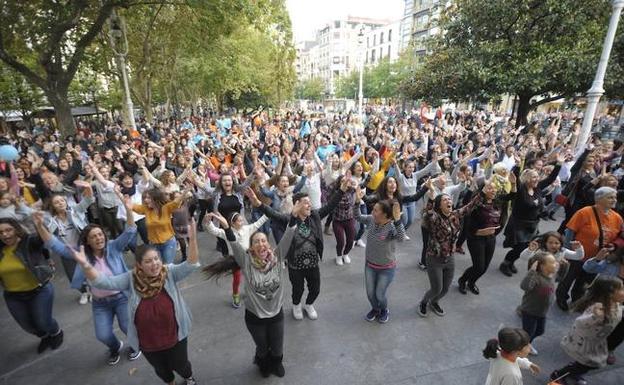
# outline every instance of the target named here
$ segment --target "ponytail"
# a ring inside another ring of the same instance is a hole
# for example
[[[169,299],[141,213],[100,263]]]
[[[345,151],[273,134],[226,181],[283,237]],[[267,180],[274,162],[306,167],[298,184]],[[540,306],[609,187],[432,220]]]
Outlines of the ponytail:
[[[493,359],[497,357],[497,355],[499,347],[499,343],[497,339],[491,339],[487,341],[485,349],[483,351],[483,356],[487,359]]]
[[[211,279],[216,277],[217,281],[221,277],[230,274],[232,274],[235,269],[239,267],[233,257],[229,256],[222,259],[203,268],[202,271],[205,275],[207,279]]]

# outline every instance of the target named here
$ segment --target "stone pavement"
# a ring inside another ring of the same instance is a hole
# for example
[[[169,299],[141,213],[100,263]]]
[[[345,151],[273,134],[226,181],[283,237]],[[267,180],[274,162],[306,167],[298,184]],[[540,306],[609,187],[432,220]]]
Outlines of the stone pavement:
[[[362,318],[369,309],[363,285],[363,249],[357,247],[351,254],[353,261],[350,266],[338,267],[333,260],[335,245],[333,238],[326,236],[325,259],[322,265],[321,294],[316,304],[319,320],[293,321],[288,300],[285,305],[285,378],[262,379],[252,363],[253,343],[245,327],[243,309],[235,310],[229,304],[231,278],[226,277],[217,282],[206,282],[198,272],[184,282],[184,296],[192,311],[194,324],[189,341],[189,355],[199,384],[213,385],[270,384],[310,384],[475,385],[484,383],[489,363],[480,355],[486,340],[496,336],[499,325],[521,326],[514,310],[521,298],[519,283],[525,272],[525,261],[518,262],[520,273],[512,278],[505,277],[496,269],[505,253],[500,240],[491,268],[480,281],[481,295],[461,296],[455,284],[441,303],[447,314],[443,319],[432,314],[424,320],[416,314],[416,305],[428,287],[427,274],[417,268],[421,247],[419,222],[408,231],[412,240],[399,247],[399,268],[389,292],[391,319],[388,324],[368,323]],[[95,339],[90,306],[78,306],[76,293],[70,290],[62,272],[55,280],[55,316],[65,330],[65,343],[57,351],[36,355],[37,339],[23,332],[11,318],[4,304],[0,305],[0,385],[36,385],[51,384],[78,385],[157,384],[161,383],[143,357],[131,363],[124,358],[116,367],[106,365],[107,349]],[[536,378],[525,372],[524,384],[546,384],[548,373],[569,361],[557,345],[574,318],[553,308],[550,312],[545,334],[534,343],[540,354],[531,359],[544,369]],[[617,364],[586,376],[591,384],[609,385],[624,384],[624,348],[619,348]],[[202,232],[200,236],[201,261],[205,263],[218,257],[212,237]],[[469,255],[457,255],[457,277],[469,263]],[[554,229],[554,222],[543,222],[542,231]]]

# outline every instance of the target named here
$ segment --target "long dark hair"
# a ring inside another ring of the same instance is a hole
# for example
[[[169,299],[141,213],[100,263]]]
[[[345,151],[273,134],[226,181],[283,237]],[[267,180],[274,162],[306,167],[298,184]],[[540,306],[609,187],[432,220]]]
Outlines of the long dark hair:
[[[376,204],[380,206],[381,211],[385,214],[387,218],[392,219],[393,217],[393,204],[397,201],[395,200],[386,199],[382,200],[379,200]]]
[[[103,227],[97,224],[91,223],[85,227],[82,231],[80,235],[80,241],[79,239],[80,244],[84,246],[85,253],[90,262],[94,262],[94,251],[88,243],[88,237],[91,231],[95,229],[99,229],[103,232],[105,239],[105,249],[108,243],[108,237]]]
[[[401,195],[400,187],[398,181],[395,177],[391,176],[386,176],[382,181],[379,186],[377,190],[378,199],[381,201],[382,200],[387,200],[388,198],[388,194],[387,185],[390,178],[394,179],[396,184],[396,191],[393,198],[397,199],[398,200],[400,199]]]
[[[583,312],[590,306],[596,303],[600,303],[603,305],[605,317],[604,318],[604,323],[609,322],[609,316],[612,312],[612,295],[618,290],[622,288],[623,284],[619,278],[608,276],[598,275],[588,288],[584,296],[572,304],[572,309],[578,312]]]
[[[499,349],[507,353],[518,352],[530,343],[530,338],[527,332],[522,329],[505,327],[498,332],[498,339],[491,339],[487,341],[485,349],[483,351],[483,356],[487,359],[493,359],[497,357],[497,353]]]
[[[169,200],[168,195],[159,189],[154,188],[147,190],[143,193],[143,200],[146,195],[148,195],[156,207],[157,213],[158,211],[159,217],[162,213],[162,208]]]
[[[7,217],[3,218],[0,218],[0,224],[7,224],[13,227],[18,238],[23,239],[27,237],[28,235],[27,233],[17,220],[13,218]],[[5,245],[4,244],[1,240],[0,243],[3,247]]]
[[[448,197],[449,195],[444,193],[440,193],[442,194],[439,194],[434,198],[433,205],[434,210],[438,213],[441,213],[440,207],[442,198],[446,196]]]

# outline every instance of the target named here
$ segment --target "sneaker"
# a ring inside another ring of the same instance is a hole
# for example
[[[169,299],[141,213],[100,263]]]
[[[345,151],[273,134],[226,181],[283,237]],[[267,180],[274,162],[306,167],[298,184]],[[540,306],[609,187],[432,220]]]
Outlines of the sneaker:
[[[318,315],[313,305],[307,305],[307,304],[303,306],[303,307],[309,319],[314,320],[318,319]]]
[[[607,361],[606,361],[608,365],[614,365],[616,362],[616,357],[614,351],[609,351],[607,359]]]
[[[576,382],[576,385],[587,385],[588,383],[585,378],[579,375],[574,378]]]
[[[461,276],[458,280],[458,285],[459,291],[460,293],[465,295],[467,294],[466,285],[466,281],[462,279],[462,277]]]
[[[366,243],[361,239],[360,239],[354,244],[359,247],[364,248],[366,247]]]
[[[539,355],[538,354],[538,351],[536,350],[532,344],[530,346],[530,350],[529,354],[535,356]]]
[[[295,319],[297,320],[301,320],[303,319],[303,315],[301,303],[297,305],[293,305],[293,310],[292,308],[294,320]]]
[[[425,264],[421,262],[419,262],[418,265],[419,269],[425,271],[427,268]]]
[[[187,379],[185,379],[185,381],[184,385],[197,385],[197,384],[196,380],[192,377],[191,377]]]
[[[86,305],[89,301],[90,294],[87,292],[83,292],[85,293],[81,293],[81,295],[78,302],[79,302],[80,305]]]
[[[508,263],[503,262],[503,263],[500,264],[499,269],[505,276],[510,277],[513,275],[513,274]]]
[[[337,256],[336,259],[336,265],[341,266],[343,266],[343,257],[341,256]]]
[[[379,311],[375,309],[370,309],[372,310],[368,312],[365,317],[366,321],[371,322],[372,322],[376,319],[379,314]]]
[[[114,352],[110,352],[110,354],[108,360],[108,365],[116,365],[120,360],[120,353],[123,347],[123,341],[120,341],[120,346],[118,350]]]
[[[409,241],[412,239],[410,237],[406,235],[404,239],[404,241]]]
[[[438,303],[430,303],[429,305],[432,311],[437,315],[441,317],[443,317],[445,314],[444,310],[440,307]]]
[[[60,328],[58,333],[49,337],[48,336],[49,340],[50,347],[54,350],[58,349],[62,344],[64,335],[62,328],[61,330]]]
[[[232,297],[232,307],[236,309],[240,308],[241,306],[240,294],[234,294]]]
[[[349,256],[348,255],[344,255],[343,258],[343,262],[346,264],[350,264],[351,262],[351,260]]]
[[[389,310],[387,309],[382,309],[377,320],[380,323],[387,323],[389,320]]]
[[[134,361],[138,359],[142,354],[143,353],[139,350],[140,351],[134,351],[134,349],[130,348],[128,348],[127,357],[129,361]]]
[[[38,346],[37,350],[38,354],[41,354],[42,353],[50,347],[50,337],[48,336],[41,338],[41,340]]]
[[[468,283],[468,288],[473,294],[478,295],[480,294],[479,288],[473,283]]]
[[[427,304],[424,302],[419,303],[418,314],[422,317],[427,317]]]

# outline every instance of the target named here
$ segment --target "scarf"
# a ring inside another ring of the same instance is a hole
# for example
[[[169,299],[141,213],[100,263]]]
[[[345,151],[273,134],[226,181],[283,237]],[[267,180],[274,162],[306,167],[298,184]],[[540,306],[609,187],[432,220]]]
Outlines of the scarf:
[[[151,298],[157,295],[161,291],[164,286],[166,280],[167,274],[167,268],[164,264],[158,276],[152,277],[147,276],[143,271],[136,266],[133,271],[133,275],[134,287],[139,294],[141,298]]]
[[[263,273],[265,273],[272,269],[278,262],[276,257],[271,249],[268,249],[267,251],[259,255],[255,255],[250,252],[251,262],[253,267]]]
[[[127,195],[131,197],[135,195],[136,191],[136,185],[133,181],[132,187],[128,188],[127,188],[122,185],[121,186],[121,192],[123,195]]]

